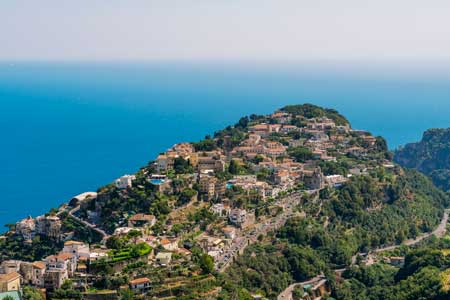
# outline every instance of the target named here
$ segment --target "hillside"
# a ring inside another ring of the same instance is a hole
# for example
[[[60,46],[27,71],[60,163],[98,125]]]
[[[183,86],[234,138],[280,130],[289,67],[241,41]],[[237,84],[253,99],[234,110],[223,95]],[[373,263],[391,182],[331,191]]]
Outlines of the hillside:
[[[125,175],[93,192],[85,193],[73,198],[69,203],[40,217],[21,220],[0,240],[0,259],[9,264],[22,260],[24,265],[45,263],[51,272],[53,254],[62,259],[68,255],[63,250],[76,245],[91,253],[83,259],[81,271],[62,272],[70,282],[77,283],[78,294],[74,292],[71,285],[58,283],[49,286],[48,299],[59,299],[68,294],[81,295],[80,290],[107,290],[120,291],[122,299],[129,299],[133,293],[145,299],[258,299],[259,295],[271,299],[291,292],[297,300],[331,296],[339,300],[347,300],[351,294],[358,294],[357,287],[345,284],[357,273],[346,274],[342,281],[339,274],[358,266],[367,253],[396,248],[406,241],[412,246],[431,234],[448,216],[443,212],[450,204],[449,196],[435,187],[427,177],[414,170],[406,170],[392,162],[392,157],[383,138],[374,136],[369,132],[352,128],[347,119],[334,110],[305,104],[288,106],[268,115],[250,115],[200,141],[177,143],[144,166],[135,174]],[[415,274],[402,272],[402,281]],[[310,287],[298,290],[298,282]],[[136,289],[135,282],[148,284]],[[392,276],[401,271],[389,269]],[[81,279],[87,275],[91,279],[87,282]]]
[[[395,153],[394,160],[401,165],[407,168],[413,168],[429,176],[437,186],[445,190],[450,190],[450,128],[445,129],[430,129],[425,132],[421,141],[419,142],[407,144],[405,147],[398,149]]]

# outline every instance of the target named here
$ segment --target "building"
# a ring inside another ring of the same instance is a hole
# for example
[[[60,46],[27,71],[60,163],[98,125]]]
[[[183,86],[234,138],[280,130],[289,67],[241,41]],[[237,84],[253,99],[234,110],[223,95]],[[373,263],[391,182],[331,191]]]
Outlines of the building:
[[[12,273],[4,274],[0,274],[0,292],[4,292],[19,291],[21,287],[21,276],[19,273],[15,272],[10,272]]]
[[[32,240],[35,234],[35,228],[36,226],[35,221],[30,215],[29,217],[22,220],[16,223],[16,233],[22,236],[25,240]]]
[[[40,216],[36,218],[36,234],[59,240],[61,237],[61,225],[62,227],[61,220],[56,216]]]
[[[338,187],[342,186],[344,183],[348,181],[349,180],[345,177],[341,175],[327,175],[329,176],[325,176],[325,181],[328,186],[337,188]]]
[[[23,262],[19,260],[6,260],[8,261],[3,261],[1,264],[1,273],[7,274],[20,271],[20,267]]]
[[[147,291],[150,287],[150,281],[148,278],[144,277],[145,278],[138,278],[130,281],[129,284],[131,290],[135,292],[139,292],[141,293]]]
[[[229,226],[225,226],[227,227],[222,228],[222,231],[227,239],[229,239],[233,240],[236,236],[236,228]]]
[[[45,286],[44,285],[44,281],[45,277],[46,267],[45,263],[41,261],[37,261],[32,264],[32,274],[31,283],[36,286],[41,287]]]
[[[74,241],[68,241],[64,243],[64,247],[62,251],[62,252],[71,253],[75,255],[77,259],[77,260],[81,257],[89,258],[90,256],[90,250],[88,245],[82,242]]]
[[[215,214],[216,214],[221,217],[228,216],[230,212],[230,207],[221,203],[217,203],[211,206],[211,211]]]
[[[316,168],[313,170],[304,170],[303,173],[303,180],[306,188],[310,189],[311,190],[322,189],[324,186],[324,177],[320,169],[321,168]]]
[[[216,195],[216,184],[218,183],[218,179],[217,178],[213,176],[205,175],[201,174],[200,176],[199,183],[199,189],[200,193],[207,197],[207,199],[213,199]]]
[[[212,170],[215,172],[221,172],[225,171],[225,161],[219,157],[200,156],[199,158],[198,156],[198,163],[197,167],[199,171],[206,170]]]
[[[288,124],[291,122],[292,118],[291,114],[285,112],[279,111],[277,111],[271,115],[271,118],[276,120],[279,124]]]
[[[128,227],[132,228],[139,227],[151,227],[155,225],[156,223],[156,217],[153,215],[144,214],[140,213],[141,214],[136,214],[129,218],[128,223]]]
[[[245,209],[232,209],[229,215],[229,219],[231,223],[237,226],[242,226],[246,221],[247,213]]]
[[[57,255],[52,255],[45,258],[44,261],[46,265],[46,269],[50,271],[55,270],[60,270],[64,271],[67,275],[68,276],[72,276],[76,270],[77,264],[76,256],[74,255],[75,254],[62,252]]]
[[[176,251],[178,248],[178,241],[174,239],[170,239],[164,238],[160,241],[161,246],[166,250],[171,251]]]
[[[62,269],[52,269],[46,271],[44,277],[44,287],[47,289],[52,290],[60,288],[64,282],[64,281],[68,279],[67,271]]]
[[[115,184],[118,189],[125,189],[131,187],[132,187],[132,181],[136,179],[135,175],[125,175],[115,180]]]
[[[172,257],[172,253],[168,252],[159,252],[156,256],[156,262],[161,265],[164,266],[170,264]]]

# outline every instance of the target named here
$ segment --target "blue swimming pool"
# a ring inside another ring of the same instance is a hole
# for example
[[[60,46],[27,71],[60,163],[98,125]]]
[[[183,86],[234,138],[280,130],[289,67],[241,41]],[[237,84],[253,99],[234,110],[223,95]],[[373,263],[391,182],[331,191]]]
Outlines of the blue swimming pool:
[[[151,183],[155,185],[160,185],[164,183],[166,181],[163,179],[151,179],[150,182]]]

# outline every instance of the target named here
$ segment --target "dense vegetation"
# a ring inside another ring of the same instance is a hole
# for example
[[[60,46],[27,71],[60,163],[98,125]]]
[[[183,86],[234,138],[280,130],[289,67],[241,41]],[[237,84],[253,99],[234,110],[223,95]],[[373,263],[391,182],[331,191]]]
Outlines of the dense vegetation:
[[[430,129],[425,132],[421,141],[416,143],[411,143],[402,148],[398,149],[395,153],[394,160],[403,166],[409,168],[413,168],[418,170],[431,177],[434,183],[439,187],[445,190],[450,190],[450,128],[445,129]]]
[[[439,190],[424,176],[414,171],[405,171],[398,169],[390,172],[380,169],[367,176],[359,176],[354,178],[340,189],[322,191],[319,198],[306,200],[301,209],[307,213],[307,217],[292,218],[272,237],[266,237],[261,244],[249,247],[246,251],[227,272],[223,279],[225,287],[221,299],[237,299],[244,298],[246,291],[259,292],[273,300],[289,283],[304,281],[321,273],[326,274],[331,283],[335,284],[332,270],[350,265],[353,255],[359,252],[365,252],[375,248],[398,243],[408,238],[413,238],[424,232],[430,231],[437,226],[442,216],[443,208],[449,205],[449,200],[445,193]],[[403,274],[402,280],[395,270],[388,266],[368,270],[368,274],[361,277],[373,276],[370,282],[378,287],[388,283],[394,287],[388,292],[394,295],[401,295],[401,289],[420,281],[424,276],[429,280],[436,278],[430,275],[440,273],[433,269],[427,269],[417,272],[406,267],[399,274]],[[364,298],[367,294],[357,294],[368,289],[350,282],[335,287],[334,297],[341,299],[350,299],[354,296],[359,295],[357,299],[384,299],[382,298]],[[433,287],[431,281],[426,281],[424,285]],[[397,299],[417,299],[409,296]],[[373,295],[384,295],[379,292]],[[354,276],[349,273],[348,278]]]
[[[283,111],[297,116],[301,116],[305,118],[311,118],[326,117],[335,121],[336,125],[348,125],[349,123],[347,119],[336,111],[337,110],[324,108],[311,104],[305,104],[301,105],[288,105],[281,109]]]

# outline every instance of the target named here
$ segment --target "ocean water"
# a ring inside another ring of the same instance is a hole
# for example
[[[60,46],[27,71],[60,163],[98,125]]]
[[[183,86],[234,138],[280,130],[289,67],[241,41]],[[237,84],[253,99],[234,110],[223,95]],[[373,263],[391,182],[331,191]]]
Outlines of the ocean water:
[[[386,137],[391,148],[419,139],[426,128],[450,126],[450,72],[443,70],[398,70],[392,67],[367,69],[363,66],[352,68],[335,65],[242,64],[170,63],[13,63],[3,62],[0,66],[0,223],[5,224],[30,215],[36,216],[69,200],[72,196],[85,191],[92,191],[124,174],[133,172],[176,142],[198,140],[250,113],[268,113],[285,105],[308,102],[336,109],[349,118],[354,128],[370,130],[374,134]]]

